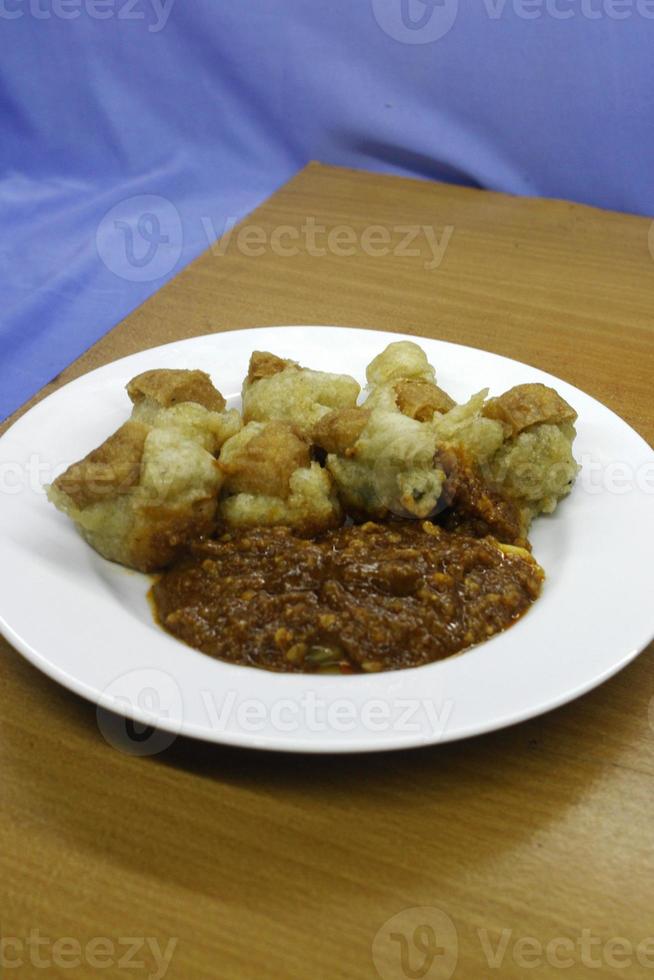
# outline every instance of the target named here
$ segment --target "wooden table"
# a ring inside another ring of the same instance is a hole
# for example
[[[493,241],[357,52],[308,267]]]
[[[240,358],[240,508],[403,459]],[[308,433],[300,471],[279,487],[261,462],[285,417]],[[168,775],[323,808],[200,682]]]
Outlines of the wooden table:
[[[388,755],[326,758],[258,754],[178,739],[164,754],[142,760],[113,750],[98,732],[95,708],[43,677],[3,641],[1,664],[0,771],[0,921],[8,976],[148,976],[156,973],[152,946],[134,952],[143,967],[128,972],[128,937],[177,940],[167,974],[168,978],[286,978],[375,978],[372,943],[383,978],[449,977],[453,949],[441,915],[423,913],[449,948],[422,974],[423,956],[414,948],[408,971],[401,966],[399,931],[410,941],[416,920],[407,912],[396,926],[383,923],[409,907],[435,907],[451,919],[458,934],[458,978],[549,976],[592,977],[654,976],[654,893],[654,720],[651,660],[647,653],[601,688],[565,708],[505,731],[456,744]],[[311,164],[243,222],[251,231],[211,249],[46,387],[42,395],[89,369],[136,350],[195,334],[277,323],[328,323],[406,331],[490,349],[551,371],[611,406],[649,440],[653,440],[654,261],[648,247],[649,221],[555,201],[532,200]],[[401,228],[430,226],[444,249],[439,265],[424,233],[409,244]],[[499,943],[500,967],[488,962]]]

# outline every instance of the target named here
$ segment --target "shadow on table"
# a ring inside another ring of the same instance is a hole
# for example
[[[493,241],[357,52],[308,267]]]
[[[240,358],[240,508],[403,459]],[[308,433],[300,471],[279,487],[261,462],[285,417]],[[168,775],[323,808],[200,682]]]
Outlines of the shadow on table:
[[[160,765],[206,777],[215,777],[245,786],[301,788],[304,793],[338,783],[342,787],[349,784],[353,793],[368,791],[375,777],[386,777],[389,772],[400,770],[406,775],[430,775],[437,782],[449,771],[463,776],[467,770],[482,777],[487,768],[507,774],[530,758],[548,758],[553,765],[557,759],[604,765],[614,763],[625,747],[631,745],[647,721],[650,680],[647,671],[649,650],[614,678],[578,700],[532,720],[496,732],[459,741],[406,750],[332,755],[284,753],[244,749],[161,733],[162,751],[139,753],[137,741],[134,752],[104,745],[96,707],[55,684],[16,655],[13,668],[34,697],[36,710],[47,708],[47,722],[83,738],[85,749],[112,747],[118,757],[138,762],[140,770],[147,765]],[[109,712],[102,713],[115,721],[116,729],[124,728],[125,720]],[[631,701],[631,710],[624,709]]]
[[[94,706],[59,688],[21,660],[12,671],[33,703],[23,706],[22,716],[3,720],[0,762],[20,811],[48,813],[48,827],[71,846],[96,853],[110,851],[115,862],[218,895],[221,860],[243,868],[261,884],[263,852],[275,863],[291,860],[297,839],[319,856],[328,845],[339,852],[339,833],[376,863],[396,859],[398,847],[418,842],[427,868],[448,867],[452,842],[458,839],[458,870],[474,873],[527,840],[541,839],[551,825],[561,824],[617,768],[634,769],[637,752],[640,772],[654,773],[653,735],[648,723],[648,659],[643,656],[614,679],[570,705],[510,729],[456,743],[381,754],[328,756],[282,754],[239,749],[179,737],[157,756],[137,757],[117,751],[100,736]],[[206,852],[205,865],[181,860],[180,855]],[[464,845],[469,832],[476,841],[469,853]]]

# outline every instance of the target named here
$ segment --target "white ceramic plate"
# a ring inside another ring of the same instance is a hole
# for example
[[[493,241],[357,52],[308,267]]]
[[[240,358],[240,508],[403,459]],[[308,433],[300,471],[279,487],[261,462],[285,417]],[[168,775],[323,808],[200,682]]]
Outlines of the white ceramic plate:
[[[579,696],[611,676],[638,654],[654,635],[651,558],[654,535],[654,453],[620,417],[579,390],[536,369],[484,351],[418,338],[437,370],[438,382],[460,401],[486,385],[494,395],[519,382],[541,381],[554,386],[579,412],[576,454],[584,467],[573,492],[552,517],[538,519],[532,530],[533,552],[548,573],[543,595],[519,623],[478,647],[447,660],[414,669],[363,676],[285,675],[225,664],[184,646],[154,624],[146,598],[150,579],[103,560],[84,543],[68,520],[49,505],[39,487],[100,443],[130,412],[123,385],[138,372],[157,367],[203,368],[235,405],[252,349],[266,349],[320,369],[350,372],[363,382],[366,363],[398,335],[355,329],[299,326],[255,329],[200,337],[144,351],[90,373],[57,391],[21,418],[0,441],[1,506],[0,511],[0,627],[8,640],[38,668],[70,689],[121,716],[169,733],[264,749],[319,752],[372,751],[422,745],[482,733],[532,717]]]

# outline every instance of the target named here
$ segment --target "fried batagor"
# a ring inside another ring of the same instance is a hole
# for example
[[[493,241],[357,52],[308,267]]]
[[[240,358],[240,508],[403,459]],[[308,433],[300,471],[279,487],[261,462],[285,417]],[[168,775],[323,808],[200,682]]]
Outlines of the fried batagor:
[[[488,399],[487,388],[472,396],[465,404],[458,405],[435,385],[435,373],[422,350],[412,342],[393,343],[368,366],[369,395],[363,406],[331,413],[323,418],[314,431],[315,442],[328,453],[326,463],[346,507],[353,512],[380,518],[390,514],[424,518],[448,507],[483,527],[513,526],[513,513],[519,513],[520,531],[511,537],[507,529],[505,541],[525,535],[535,514],[552,511],[559,499],[569,491],[578,469],[571,452],[576,413],[554,390],[542,385],[519,385],[498,398]],[[454,495],[451,460],[448,450],[458,451],[458,474],[467,473]],[[499,493],[512,507],[511,514],[500,515]],[[479,480],[486,486],[491,503],[482,500]],[[473,475],[475,494],[466,492]],[[490,520],[484,519],[491,511],[497,516]]]
[[[240,527],[286,525],[304,534],[315,534],[339,524],[343,516],[330,474],[311,458],[309,444],[295,427],[287,422],[265,422],[250,422],[236,435],[225,443],[220,454],[219,465],[224,481],[220,510],[220,519],[230,527]]]
[[[443,414],[454,408],[456,403],[449,395],[433,383],[416,379],[407,379],[396,382],[394,386],[396,404],[401,413],[420,422],[430,421],[438,414]]]
[[[293,361],[282,359],[268,352],[254,351],[251,358],[248,375],[243,386],[243,416],[245,422],[284,421],[294,425],[300,434],[311,440],[316,425],[323,416],[336,409],[354,407],[360,391],[360,385],[350,376],[316,371],[301,367]]]
[[[500,396],[488,400],[484,408],[485,417],[499,420],[506,428],[509,435],[514,436],[535,425],[546,423],[557,425],[576,422],[577,414],[567,402],[552,388],[540,383],[529,383],[515,386]]]
[[[432,420],[436,414],[447,412],[456,405],[454,400],[436,384],[435,370],[429,363],[424,352],[416,343],[405,341],[392,343],[370,363],[366,372],[369,390],[366,406],[371,409],[378,407],[391,411],[398,411],[412,419],[422,422]]]
[[[533,518],[542,512],[551,513],[560,499],[569,493],[579,469],[572,454],[576,413],[555,390],[541,384],[521,384],[496,398],[486,399],[486,391],[478,393],[465,406],[459,406],[433,420],[439,445],[462,448],[477,465],[487,485],[518,506],[521,516],[522,530],[525,535]]]
[[[225,399],[214,386],[206,373],[199,370],[160,369],[146,372],[132,379],[127,386],[127,392],[133,404],[132,419],[155,426],[175,427],[186,437],[201,443],[207,451],[215,454],[227,439],[238,432],[243,425],[238,410],[225,410]]]
[[[401,341],[392,343],[370,363],[366,373],[369,386],[369,395],[363,406],[330,413],[319,422],[314,432],[315,442],[328,453],[326,464],[333,477],[346,508],[353,513],[381,518],[391,514],[407,517],[425,518],[435,513],[440,506],[447,475],[438,457],[439,437],[437,425],[443,420],[448,419],[448,434],[469,429],[471,415],[479,420],[485,392],[467,406],[456,406],[453,400],[435,384],[435,372],[421,348],[412,342]],[[488,420],[486,424],[495,430],[494,449],[502,443],[502,425]]]
[[[375,388],[385,384],[407,379],[420,380],[435,383],[436,379],[435,369],[430,364],[425,353],[419,345],[410,341],[398,341],[391,343],[378,355],[371,361],[366,370],[366,376],[369,386]]]
[[[324,417],[317,425],[314,434],[315,442],[327,452],[326,465],[336,484],[339,495],[347,510],[357,516],[367,515],[382,519],[390,514],[424,518],[434,512],[440,499],[446,475],[436,461],[436,435],[431,427],[408,417],[394,409],[358,407],[334,412]]]
[[[365,407],[373,410],[377,407],[395,408],[412,418],[433,425],[438,448],[453,447],[464,451],[471,465],[476,463],[490,489],[500,492],[520,509],[523,534],[536,514],[554,511],[559,500],[570,491],[578,470],[572,451],[576,413],[554,389],[538,383],[517,385],[497,398],[487,399],[487,389],[480,392],[463,405],[458,405],[436,385],[435,372],[420,347],[412,342],[398,342],[388,346],[368,367],[367,376],[371,391]]]
[[[505,430],[503,444],[488,461],[485,472],[490,483],[500,489],[507,498],[516,502],[521,509],[525,528],[537,514],[553,512],[559,501],[570,492],[579,469],[572,452],[572,447],[576,434],[574,424],[578,414],[555,390],[540,383],[518,385],[497,398],[490,399],[485,405],[483,411],[486,418],[499,421]]]
[[[152,371],[129,383],[128,392],[135,404],[132,418],[87,457],[71,466],[46,489],[50,500],[73,520],[86,540],[104,557],[142,571],[152,571],[168,565],[191,538],[211,532],[215,525],[218,492],[222,484],[222,475],[214,455],[227,437],[233,435],[242,426],[237,412],[223,412],[224,399],[202,372]],[[206,402],[181,400],[192,395]],[[220,407],[217,412],[205,404]],[[200,388],[189,388],[199,382]]]
[[[143,410],[169,408],[182,403],[195,403],[215,412],[222,412],[226,405],[224,397],[214,386],[208,374],[200,370],[166,369],[156,369],[142,373],[131,380],[125,388],[133,404]]]
[[[327,415],[318,426],[317,438],[327,453],[327,467],[333,476],[346,509],[355,517],[370,516],[380,519],[393,515],[407,518],[422,518],[442,513],[450,515],[450,526],[462,528],[477,536],[492,534],[503,542],[525,544],[519,508],[484,481],[478,462],[461,441],[439,444],[433,425],[420,423],[399,413],[361,407]],[[466,431],[459,418],[460,430]]]

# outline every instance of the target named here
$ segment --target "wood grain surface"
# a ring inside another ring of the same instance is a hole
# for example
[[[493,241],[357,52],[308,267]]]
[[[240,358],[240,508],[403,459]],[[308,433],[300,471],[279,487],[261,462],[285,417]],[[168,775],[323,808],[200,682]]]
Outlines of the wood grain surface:
[[[371,757],[297,757],[241,751],[179,739],[163,753],[144,759],[115,750],[100,734],[94,707],[44,678],[2,640],[0,703],[0,916],[2,977],[136,977],[334,980],[429,978],[654,977],[654,719],[651,650],[598,690],[544,717],[489,736],[427,749]],[[246,220],[222,245],[211,248],[44,389],[40,397],[82,373],[133,351],[198,334],[266,324],[319,323],[382,328],[469,344],[528,362],[579,386],[615,410],[653,442],[654,260],[648,246],[649,221],[556,201],[528,199],[311,164]],[[434,926],[437,950],[430,961],[430,932],[419,925]]]

